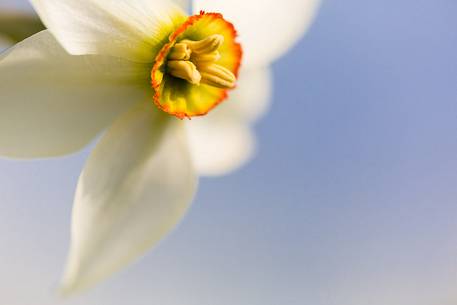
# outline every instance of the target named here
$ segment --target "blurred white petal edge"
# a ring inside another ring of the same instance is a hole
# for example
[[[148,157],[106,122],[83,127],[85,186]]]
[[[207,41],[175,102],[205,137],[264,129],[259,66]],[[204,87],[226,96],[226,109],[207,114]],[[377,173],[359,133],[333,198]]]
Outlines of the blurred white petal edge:
[[[259,67],[250,69],[246,68],[241,68],[237,87],[229,93],[229,98],[224,103],[214,110],[215,112],[220,111],[229,111],[224,108],[232,108],[241,119],[245,119],[249,122],[254,123],[263,117],[267,113],[271,106],[273,89],[273,74],[271,68],[267,66],[268,67]]]
[[[206,176],[218,176],[228,174],[238,169],[247,163],[254,156],[256,144],[252,129],[249,125],[231,117],[223,118],[214,114],[209,114],[203,119],[194,119],[188,123],[187,130],[194,165],[199,175]]]
[[[248,0],[199,0],[194,2],[194,12],[201,10],[214,11],[221,12],[227,20],[234,23],[238,31],[240,40],[243,46],[244,54],[244,65],[250,67],[267,65],[286,53],[289,49],[293,47],[308,29],[314,19],[321,1],[317,0]]]

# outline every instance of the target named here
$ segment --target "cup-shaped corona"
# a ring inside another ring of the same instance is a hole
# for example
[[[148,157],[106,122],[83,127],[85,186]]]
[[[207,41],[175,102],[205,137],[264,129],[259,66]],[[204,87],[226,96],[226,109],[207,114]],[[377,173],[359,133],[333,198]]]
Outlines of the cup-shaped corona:
[[[154,102],[162,110],[179,118],[198,116],[206,114],[227,97],[227,91],[235,87],[242,54],[241,45],[235,41],[237,35],[233,25],[225,20],[221,14],[200,12],[202,13],[190,17],[170,35],[169,40],[157,55],[154,66],[151,73],[152,85],[155,91]]]

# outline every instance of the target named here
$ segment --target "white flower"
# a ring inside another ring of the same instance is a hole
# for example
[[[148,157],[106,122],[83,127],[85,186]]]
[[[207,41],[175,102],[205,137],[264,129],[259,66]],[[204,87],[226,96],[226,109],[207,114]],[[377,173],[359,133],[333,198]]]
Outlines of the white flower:
[[[107,129],[88,160],[78,182],[74,204],[71,248],[63,283],[64,292],[70,293],[90,287],[126,265],[152,247],[178,223],[190,205],[196,188],[198,175],[224,173],[235,168],[247,160],[253,149],[253,140],[250,127],[266,107],[271,79],[268,65],[287,50],[300,36],[308,25],[317,4],[316,0],[281,1],[201,0],[194,3],[195,10],[219,11],[236,23],[245,52],[244,66],[230,101],[225,101],[213,111],[208,112],[225,98],[227,90],[234,87],[240,61],[240,52],[232,26],[217,14],[201,13],[188,18],[184,12],[188,4],[180,0],[181,9],[165,0],[32,0],[33,5],[48,29],[29,38],[0,55],[0,155],[12,158],[43,158],[60,156],[76,152],[92,141],[100,132]],[[208,115],[188,121],[176,118],[192,117],[208,113]]]

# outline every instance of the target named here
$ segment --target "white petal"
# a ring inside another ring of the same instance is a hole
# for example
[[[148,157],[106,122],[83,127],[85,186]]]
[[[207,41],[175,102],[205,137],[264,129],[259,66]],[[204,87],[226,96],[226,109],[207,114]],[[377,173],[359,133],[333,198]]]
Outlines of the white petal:
[[[194,118],[186,124],[192,158],[196,169],[199,175],[206,176],[217,176],[227,174],[236,170],[250,160],[255,150],[255,139],[248,123],[232,115],[225,116],[224,111],[215,112],[213,111],[203,117]]]
[[[102,130],[118,116],[139,101],[143,101],[148,93],[148,70],[141,65],[105,56],[69,56],[49,33],[45,30],[20,43],[0,56],[0,155],[17,158],[47,157],[63,155],[74,152],[84,147]]]
[[[181,8],[186,12],[190,11],[191,4],[191,0],[170,0],[173,2]]]
[[[297,42],[307,29],[312,21],[320,0],[284,0],[280,1],[276,0],[194,0],[194,12],[201,10],[221,12],[226,19],[233,22],[238,32],[244,51],[244,65],[267,65],[282,55]]]
[[[271,100],[272,75],[270,68],[254,68],[252,69],[242,69],[239,77],[237,88],[230,92],[229,98],[204,117],[193,118],[187,125],[191,150],[195,166],[199,174],[205,176],[217,176],[227,174],[240,168],[250,160],[255,152],[255,137],[250,126],[268,111]]]
[[[160,112],[152,103],[145,103],[136,107],[120,118],[101,140],[90,157],[80,178],[76,193],[73,214],[72,239],[71,249],[63,286],[64,292],[73,293],[90,287],[136,259],[162,239],[181,219],[191,203],[196,187],[196,179],[187,148],[187,141],[183,127],[183,122]]]
[[[110,55],[140,62],[153,62],[155,55],[159,48],[158,43],[169,35],[169,29],[173,29],[173,18],[184,15],[184,11],[170,1],[161,0],[30,0],[46,26],[56,37],[61,44],[72,54],[76,55],[97,54]]]
[[[260,67],[258,68],[242,68],[237,83],[237,87],[233,90],[229,92],[229,98],[216,108],[214,111],[224,111],[224,116],[231,115],[236,115],[241,119],[252,123],[257,121],[264,115],[266,114],[270,107],[272,99],[273,79],[272,70],[268,67]]]

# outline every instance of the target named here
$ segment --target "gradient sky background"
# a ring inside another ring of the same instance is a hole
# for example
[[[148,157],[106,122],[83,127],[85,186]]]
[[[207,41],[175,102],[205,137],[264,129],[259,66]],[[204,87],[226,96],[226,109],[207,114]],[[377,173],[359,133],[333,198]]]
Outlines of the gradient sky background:
[[[133,266],[82,297],[64,302],[54,295],[65,259],[69,238],[70,213],[75,185],[89,149],[71,157],[46,161],[18,162],[0,160],[0,303],[11,305],[52,305],[56,304],[87,305],[341,305],[456,305],[457,298],[457,2],[453,0],[324,0],[316,21],[306,37],[286,56],[275,63],[274,103],[270,112],[258,125],[259,151],[257,158],[237,173],[217,179],[203,179],[193,207],[181,225],[159,247]],[[20,2],[0,0],[3,6]]]

